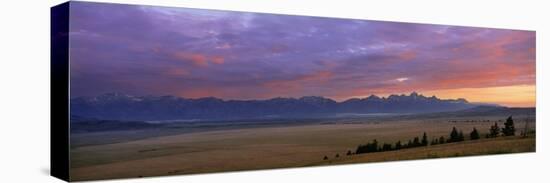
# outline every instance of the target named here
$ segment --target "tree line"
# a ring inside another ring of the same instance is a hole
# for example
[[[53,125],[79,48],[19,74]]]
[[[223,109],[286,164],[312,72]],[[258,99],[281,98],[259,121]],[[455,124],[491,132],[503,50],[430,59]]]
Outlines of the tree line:
[[[376,138],[365,144],[359,144],[354,153],[349,149],[346,155],[360,154],[378,152],[391,151],[410,148],[420,147],[424,147],[429,145],[433,145],[458,142],[465,141],[465,137],[463,132],[455,127],[453,127],[447,138],[445,136],[441,136],[438,138],[433,138],[429,143],[428,138],[426,131],[423,133],[421,139],[417,136],[409,140],[405,143],[398,141],[394,143],[379,143]],[[496,122],[491,127],[485,137],[488,138],[494,138],[500,136],[514,136],[516,131],[514,126],[514,122],[511,116],[507,118],[503,128],[499,128],[498,124]],[[476,140],[480,139],[480,134],[478,130],[474,127],[469,134],[469,140]],[[324,156],[324,160],[328,160],[328,156]],[[339,154],[336,154],[335,158],[339,158]]]

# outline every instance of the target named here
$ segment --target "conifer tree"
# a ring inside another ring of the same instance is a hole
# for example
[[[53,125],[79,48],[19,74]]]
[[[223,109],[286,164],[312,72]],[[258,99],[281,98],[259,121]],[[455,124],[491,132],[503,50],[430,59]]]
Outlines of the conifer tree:
[[[375,138],[371,144],[371,147],[369,149],[371,150],[368,152],[377,152],[378,150],[378,143],[376,139]]]
[[[450,139],[448,139],[448,142],[457,142],[459,138],[459,136],[458,132],[455,127],[453,127],[452,132],[450,134]]]
[[[417,137],[416,136],[413,140],[413,147],[417,147],[421,145],[420,142],[419,138]]]
[[[368,148],[370,144],[368,143],[365,145],[358,145],[357,150],[356,148],[355,154],[359,154],[366,153],[368,152]]]
[[[514,123],[512,117],[511,115],[510,118],[509,116],[504,124],[504,128],[502,128],[502,132],[503,136],[514,136],[515,134],[515,130]]]
[[[470,134],[470,139],[472,140],[476,140],[480,138],[480,136],[476,128],[475,129],[475,126]]]
[[[423,146],[427,146],[428,144],[427,136],[426,132],[424,132],[422,137],[421,144]]]
[[[498,126],[499,125],[495,122],[496,123],[492,126],[491,126],[490,130],[489,137],[497,137],[499,135],[500,129]]]
[[[395,149],[398,150],[402,148],[401,142],[399,141],[397,141],[395,145]]]

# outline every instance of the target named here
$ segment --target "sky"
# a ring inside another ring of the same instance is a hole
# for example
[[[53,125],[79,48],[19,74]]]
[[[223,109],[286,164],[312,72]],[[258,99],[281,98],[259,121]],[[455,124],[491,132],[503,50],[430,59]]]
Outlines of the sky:
[[[71,2],[70,39],[71,96],[92,96],[114,92],[126,93],[132,95],[171,95],[189,98],[212,97],[243,100],[282,97],[323,96],[339,101],[351,98],[362,98],[371,95],[385,96],[416,91],[427,96],[435,95],[440,98],[464,98],[471,102],[495,103],[506,106],[529,107],[535,106],[535,31],[527,31],[454,26],[297,16],[146,6]]]

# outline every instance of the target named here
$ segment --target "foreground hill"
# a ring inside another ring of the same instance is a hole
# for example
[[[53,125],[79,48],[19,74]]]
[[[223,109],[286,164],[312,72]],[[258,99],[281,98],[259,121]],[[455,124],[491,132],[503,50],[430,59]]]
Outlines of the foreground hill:
[[[406,149],[395,151],[379,152],[367,154],[361,154],[350,156],[343,156],[340,158],[332,158],[328,160],[320,160],[317,162],[309,164],[308,166],[317,165],[323,165],[346,164],[355,163],[378,162],[425,159],[454,157],[482,155],[503,154],[529,152],[535,152],[536,146],[535,135],[533,134],[525,138],[515,136],[498,138],[476,140],[474,141],[467,141],[456,143],[452,143],[437,145],[432,145],[425,147]]]
[[[413,91],[410,95],[391,95],[387,97],[370,96],[366,98],[354,98],[340,102],[327,98],[315,96],[309,96],[298,98],[275,98],[264,100],[224,100],[212,97],[195,99],[182,98],[173,96],[133,96],[117,93],[111,93],[93,97],[80,97],[71,99],[71,114],[81,116],[101,119],[120,120],[184,120],[207,119],[230,119],[263,118],[310,117],[322,117],[345,113],[358,114],[393,113],[401,114],[410,113],[428,113],[463,110],[478,106],[463,99],[440,99],[434,96],[428,98]]]
[[[440,112],[425,114],[412,115],[408,118],[416,118],[437,117],[461,117],[484,116],[511,116],[530,115],[535,116],[536,112],[536,107],[512,107],[492,106],[482,105],[462,110],[457,111],[445,112]]]

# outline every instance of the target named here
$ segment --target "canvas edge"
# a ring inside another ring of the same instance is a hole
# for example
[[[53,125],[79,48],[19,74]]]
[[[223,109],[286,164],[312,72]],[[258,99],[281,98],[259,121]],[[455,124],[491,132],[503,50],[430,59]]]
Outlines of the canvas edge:
[[[65,181],[70,181],[70,164],[69,130],[69,42],[69,38],[70,2],[66,2],[50,8],[50,85],[50,155],[50,175]]]

